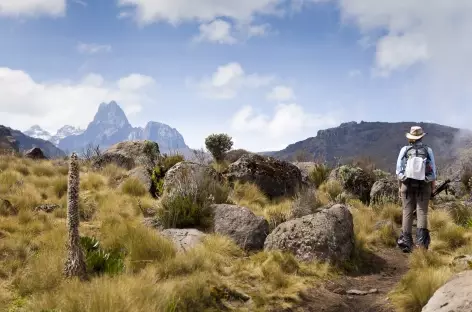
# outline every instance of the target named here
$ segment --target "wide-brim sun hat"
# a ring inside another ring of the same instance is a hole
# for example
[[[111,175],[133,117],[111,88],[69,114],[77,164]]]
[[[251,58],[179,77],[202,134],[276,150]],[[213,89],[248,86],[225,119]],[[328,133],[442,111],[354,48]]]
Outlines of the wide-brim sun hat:
[[[426,135],[426,134],[420,126],[412,126],[409,133],[406,133],[406,137],[409,139],[413,140],[417,140],[420,139]]]

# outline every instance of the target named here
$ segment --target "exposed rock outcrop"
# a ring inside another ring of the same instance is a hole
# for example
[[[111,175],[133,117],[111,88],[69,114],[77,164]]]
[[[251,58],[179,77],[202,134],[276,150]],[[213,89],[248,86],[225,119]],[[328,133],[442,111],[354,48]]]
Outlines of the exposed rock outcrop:
[[[399,184],[396,180],[387,178],[383,178],[375,182],[372,187],[370,193],[370,205],[389,203],[401,204],[401,201],[398,195]]]
[[[225,235],[231,238],[240,247],[247,250],[258,250],[263,248],[265,240],[269,232],[269,225],[266,219],[260,216],[257,216],[247,208],[234,205],[222,204],[214,205],[212,207],[214,215],[214,231],[219,234]]]
[[[229,182],[239,181],[242,182],[250,182],[255,184],[270,198],[275,198],[283,196],[292,196],[303,187],[302,175],[299,168],[291,163],[278,160],[274,158],[253,154],[246,154],[230,165],[225,175]]]
[[[337,204],[333,206],[316,213],[282,223],[271,233],[267,236],[264,247],[265,250],[280,250],[293,253],[299,259],[303,261],[319,260],[329,262],[333,264],[339,264],[349,259],[354,248],[354,239],[353,218],[351,213],[347,207],[343,205]]]
[[[25,157],[28,158],[38,160],[43,160],[48,158],[44,155],[44,154],[40,148],[36,147],[33,148],[25,152]]]
[[[344,165],[335,169],[330,173],[329,180],[338,180],[346,191],[359,198],[363,203],[369,203],[370,199],[370,193],[373,185],[375,181],[375,176],[370,174],[361,168],[359,167],[348,165]]]

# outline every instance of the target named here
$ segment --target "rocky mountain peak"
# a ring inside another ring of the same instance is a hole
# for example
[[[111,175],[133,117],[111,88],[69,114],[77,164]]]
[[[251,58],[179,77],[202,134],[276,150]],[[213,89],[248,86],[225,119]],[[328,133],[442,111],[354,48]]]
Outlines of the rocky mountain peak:
[[[108,103],[101,103],[95,116],[92,122],[89,126],[92,125],[97,125],[102,124],[115,126],[113,127],[117,128],[126,128],[131,126],[124,112],[121,108],[115,101],[112,101]]]

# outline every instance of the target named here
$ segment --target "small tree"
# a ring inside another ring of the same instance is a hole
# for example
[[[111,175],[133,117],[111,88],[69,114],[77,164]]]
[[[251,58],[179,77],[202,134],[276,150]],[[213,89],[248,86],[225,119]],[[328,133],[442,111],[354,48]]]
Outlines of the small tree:
[[[232,138],[226,134],[212,134],[206,138],[205,141],[206,148],[210,151],[216,162],[220,162],[224,160],[225,154],[231,149],[233,145]]]

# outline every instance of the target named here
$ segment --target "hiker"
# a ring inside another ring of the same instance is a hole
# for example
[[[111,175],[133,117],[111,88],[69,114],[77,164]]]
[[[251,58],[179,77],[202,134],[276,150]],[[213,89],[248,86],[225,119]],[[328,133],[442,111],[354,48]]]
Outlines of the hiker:
[[[436,169],[434,155],[432,149],[421,141],[426,134],[420,126],[412,126],[409,133],[406,134],[409,144],[401,149],[397,159],[396,170],[397,177],[399,181],[399,195],[402,201],[403,213],[401,234],[397,241],[398,246],[405,252],[411,252],[413,247],[412,228],[413,218],[413,214],[416,209],[417,220],[416,247],[428,249],[430,242],[430,236],[428,228],[428,207],[432,192],[435,188],[436,174]]]

